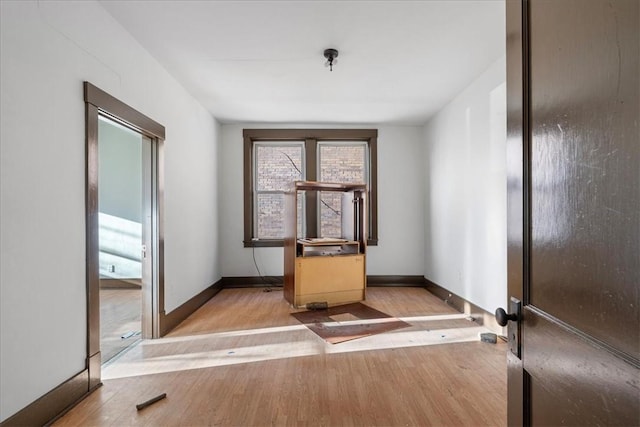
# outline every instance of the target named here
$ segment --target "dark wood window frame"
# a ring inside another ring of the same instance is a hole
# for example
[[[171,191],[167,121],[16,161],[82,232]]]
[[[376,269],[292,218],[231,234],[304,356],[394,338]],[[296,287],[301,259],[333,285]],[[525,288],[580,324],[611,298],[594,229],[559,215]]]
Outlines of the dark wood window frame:
[[[319,142],[342,141],[363,141],[367,143],[369,154],[369,179],[368,198],[369,226],[367,244],[375,246],[378,242],[377,207],[377,129],[243,129],[244,147],[244,241],[244,247],[283,247],[283,239],[255,239],[253,234],[254,226],[253,203],[254,162],[253,155],[253,146],[255,142],[266,141],[304,141],[306,174],[305,181],[317,181],[317,147]],[[317,204],[314,199],[308,197],[306,207],[308,212],[317,212]],[[313,235],[313,231],[308,228],[313,224],[307,224],[308,230]],[[307,216],[315,218],[315,213]]]

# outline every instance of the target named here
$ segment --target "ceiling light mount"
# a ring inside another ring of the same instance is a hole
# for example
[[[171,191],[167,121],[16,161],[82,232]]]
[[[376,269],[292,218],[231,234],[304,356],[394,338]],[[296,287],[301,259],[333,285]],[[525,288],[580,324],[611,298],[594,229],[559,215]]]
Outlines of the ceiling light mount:
[[[325,66],[330,68],[330,72],[332,69],[333,65],[337,64],[338,50],[336,49],[330,48],[324,50],[324,56],[327,60],[325,64]]]

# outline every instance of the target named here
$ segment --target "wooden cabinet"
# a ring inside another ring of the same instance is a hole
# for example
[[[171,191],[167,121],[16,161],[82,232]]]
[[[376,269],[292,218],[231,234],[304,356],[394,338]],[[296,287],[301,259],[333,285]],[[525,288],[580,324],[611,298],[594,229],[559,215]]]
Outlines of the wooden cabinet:
[[[362,184],[343,184],[300,181],[294,183],[292,190],[285,195],[284,295],[285,299],[297,308],[312,302],[326,302],[331,305],[361,301],[365,299],[366,283],[366,186]],[[342,192],[340,212],[341,227],[340,236],[308,236],[309,230],[313,235],[320,227],[315,222],[317,218],[307,218],[303,215],[305,203],[317,203],[321,192]]]
[[[325,301],[332,304],[360,301],[364,299],[365,281],[365,260],[364,255],[342,255],[336,256],[299,257],[296,261],[295,272],[295,298],[294,303],[297,307],[312,302],[320,302]]]

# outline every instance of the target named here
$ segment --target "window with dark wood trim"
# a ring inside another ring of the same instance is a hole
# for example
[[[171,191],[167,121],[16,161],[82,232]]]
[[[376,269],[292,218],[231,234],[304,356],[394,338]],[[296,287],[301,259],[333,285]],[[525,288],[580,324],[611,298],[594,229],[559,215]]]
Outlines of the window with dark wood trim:
[[[283,239],[278,237],[279,217],[282,207],[280,201],[288,182],[296,180],[318,181],[327,180],[326,162],[335,161],[342,155],[349,155],[362,164],[361,171],[350,174],[350,165],[343,164],[337,174],[341,180],[360,180],[364,174],[368,190],[368,245],[377,245],[377,129],[245,129],[243,133],[244,145],[244,247],[272,247],[283,246]],[[319,236],[319,232],[330,232],[331,226],[330,221],[322,218],[333,210],[330,200],[325,200],[321,197],[307,197],[304,208],[306,218],[316,219],[305,224],[307,236]],[[260,171],[264,171],[272,168],[272,179],[265,178]],[[325,172],[319,162],[324,162]]]

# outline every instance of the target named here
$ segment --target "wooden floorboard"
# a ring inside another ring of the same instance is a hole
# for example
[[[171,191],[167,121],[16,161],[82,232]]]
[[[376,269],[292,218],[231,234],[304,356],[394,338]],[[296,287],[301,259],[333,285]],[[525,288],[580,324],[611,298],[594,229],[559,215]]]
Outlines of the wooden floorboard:
[[[102,361],[104,363],[108,361],[121,352],[137,342],[140,338],[141,326],[142,294],[140,289],[114,288],[107,288],[105,289],[100,289],[100,324],[101,340],[100,344]]]
[[[58,426],[294,426],[506,426],[506,343],[488,344],[480,342],[478,333],[486,331],[422,288],[368,288],[366,305],[410,323],[411,327],[335,345],[325,342],[289,314],[295,311],[283,299],[281,291],[264,292],[260,288],[223,290],[163,339],[142,342],[103,369],[104,385],[54,424]],[[168,397],[141,411],[136,410],[135,405],[162,393]]]

